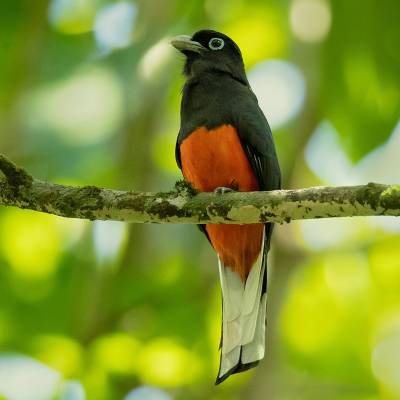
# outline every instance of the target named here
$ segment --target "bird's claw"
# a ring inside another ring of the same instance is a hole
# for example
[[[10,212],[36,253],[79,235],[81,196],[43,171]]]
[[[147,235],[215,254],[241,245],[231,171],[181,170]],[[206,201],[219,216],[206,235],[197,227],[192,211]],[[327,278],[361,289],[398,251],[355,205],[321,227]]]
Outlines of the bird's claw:
[[[230,193],[228,192],[233,192],[234,190],[230,188],[226,187],[218,187],[214,189],[214,193],[221,194]]]

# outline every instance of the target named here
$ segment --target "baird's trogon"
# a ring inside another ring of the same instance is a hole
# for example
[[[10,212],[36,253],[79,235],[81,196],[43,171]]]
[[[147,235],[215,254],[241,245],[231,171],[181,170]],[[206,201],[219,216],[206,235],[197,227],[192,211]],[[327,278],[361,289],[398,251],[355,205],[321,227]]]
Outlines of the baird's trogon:
[[[246,191],[272,190],[281,188],[281,175],[270,127],[248,82],[240,49],[228,36],[212,30],[202,30],[191,36],[177,36],[170,43],[185,55],[184,73],[186,77],[181,106],[181,124],[176,146],[176,159],[185,179],[197,190],[207,192],[216,191],[222,193],[228,190]],[[268,223],[243,225],[221,224],[208,224],[200,227],[217,253],[223,301],[223,312],[220,365],[216,383],[222,382],[229,376],[256,366],[264,356],[265,343],[266,289],[266,264],[273,224]]]

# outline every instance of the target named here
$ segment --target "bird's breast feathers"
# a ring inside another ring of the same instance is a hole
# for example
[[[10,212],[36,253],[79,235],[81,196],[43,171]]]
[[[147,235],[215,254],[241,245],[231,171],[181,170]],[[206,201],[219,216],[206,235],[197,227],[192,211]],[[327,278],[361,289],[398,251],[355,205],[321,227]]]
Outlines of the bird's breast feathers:
[[[212,192],[218,187],[227,187],[239,191],[257,191],[259,187],[257,180],[241,144],[239,137],[235,128],[231,125],[226,124],[214,129],[209,129],[202,127],[195,130],[183,140],[180,146],[180,154],[182,169],[185,178],[199,191]],[[247,277],[254,262],[257,258],[261,250],[263,228],[263,224],[247,225],[209,225],[205,228],[213,246],[217,252],[223,263],[239,274],[243,281]]]

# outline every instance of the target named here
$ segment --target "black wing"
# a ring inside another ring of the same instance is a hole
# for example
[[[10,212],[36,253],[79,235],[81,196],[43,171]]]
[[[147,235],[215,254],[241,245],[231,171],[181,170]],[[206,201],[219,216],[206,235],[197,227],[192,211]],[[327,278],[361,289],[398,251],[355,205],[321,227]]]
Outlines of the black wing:
[[[235,127],[238,131],[241,142],[248,159],[257,178],[260,190],[275,190],[281,188],[281,174],[271,130],[266,118],[258,105],[256,97],[249,88],[246,96],[241,96],[236,104],[233,111],[235,115],[233,119]]]
[[[246,92],[239,97],[233,108],[233,120],[236,127],[244,150],[257,179],[260,190],[276,190],[281,188],[281,174],[271,130],[267,120],[259,106],[257,99],[252,90],[246,87]],[[273,223],[265,223],[265,231],[264,262],[266,263],[268,253],[273,229]],[[263,292],[266,291],[266,273],[263,284]]]

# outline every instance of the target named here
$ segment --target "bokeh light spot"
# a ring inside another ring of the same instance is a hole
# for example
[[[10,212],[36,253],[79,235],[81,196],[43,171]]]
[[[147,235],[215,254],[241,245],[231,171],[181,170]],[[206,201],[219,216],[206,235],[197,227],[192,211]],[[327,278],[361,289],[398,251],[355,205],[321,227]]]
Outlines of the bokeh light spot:
[[[195,355],[190,353],[173,340],[166,338],[159,338],[148,344],[143,348],[140,359],[140,366],[139,373],[143,381],[149,384],[164,386],[176,386],[192,382],[199,373],[200,365],[200,361]]]
[[[54,273],[57,268],[61,243],[61,238],[55,222],[55,217],[31,211],[10,210],[4,215],[0,226],[2,251],[14,273],[19,277],[27,279],[38,280],[47,278]]]
[[[77,342],[70,338],[58,335],[57,336],[45,335],[34,339],[32,344],[33,352],[36,358],[54,369],[62,373],[67,378],[75,376],[80,373],[83,360],[82,348]]]
[[[111,261],[118,255],[120,250],[125,242],[127,235],[127,226],[125,223],[116,221],[95,221],[93,225],[93,237],[96,254],[99,262],[104,262]]]
[[[122,118],[123,108],[123,98],[121,85],[114,73],[103,67],[85,67],[65,80],[39,88],[29,95],[22,103],[21,110],[21,120],[25,122],[29,128],[40,132],[44,130],[50,131],[68,144],[77,145],[86,145],[96,143],[109,137],[117,129]]]
[[[125,400],[172,400],[172,397],[164,391],[156,387],[148,386],[142,386],[140,387],[135,389],[130,392],[124,399]]]
[[[400,121],[399,121],[388,140],[384,143],[366,155],[356,166],[355,172],[357,177],[357,184],[366,184],[369,182],[377,182],[389,184],[399,182],[400,160],[399,154],[400,144]]]
[[[400,293],[400,236],[395,236],[382,242],[379,242],[372,246],[369,253],[369,256],[374,282],[381,287],[389,297],[393,293]]]
[[[318,126],[312,135],[305,149],[305,159],[309,167],[315,175],[328,184],[341,185],[352,184],[354,181],[352,175],[353,166],[341,146],[339,135],[333,126],[329,121],[323,121]]]
[[[86,395],[85,390],[83,386],[79,381],[74,380],[64,381],[63,385],[59,398],[59,400],[86,400]]]
[[[322,265],[316,264],[301,270],[293,278],[288,297],[282,313],[282,330],[290,346],[297,351],[304,354],[317,353],[328,348],[334,341],[338,334],[341,324],[341,316],[331,293],[325,282]]]
[[[137,9],[136,4],[122,1],[116,3],[107,5],[101,9],[99,11],[96,16],[94,27],[94,33],[97,44],[102,52],[107,53],[111,50],[126,47],[131,43],[135,20],[137,13]]]
[[[305,81],[302,73],[296,66],[285,61],[279,60],[272,60],[259,63],[250,70],[248,74],[248,78],[251,86],[257,97],[261,108],[266,116],[272,129],[277,129],[296,116],[301,110],[304,104],[306,93]]]
[[[138,340],[131,335],[124,333],[116,333],[110,335],[101,337],[97,340],[95,342],[93,346],[93,354],[96,364],[100,365],[104,370],[114,374],[131,375],[137,372],[138,356],[141,346]]]
[[[388,391],[397,398],[400,396],[400,332],[398,331],[377,343],[372,353],[371,364],[373,373],[376,378],[385,388]]]
[[[222,31],[233,39],[238,45],[243,55],[244,61],[247,66],[251,66],[264,59],[281,57],[285,55],[287,45],[285,32],[284,28],[285,24],[279,10],[271,7],[259,7],[246,3],[246,6],[236,18],[232,18],[227,24],[222,27]]]
[[[63,33],[68,34],[79,34],[87,32],[92,29],[93,23],[97,8],[100,4],[102,0],[52,0],[49,6],[48,14],[50,23],[54,28]]]
[[[107,371],[104,370],[101,365],[93,363],[86,368],[84,376],[82,380],[87,392],[88,399],[103,399],[112,398],[112,387]]]
[[[349,254],[344,252],[340,254],[333,254],[325,258],[324,263],[324,270],[325,280],[332,293],[338,301],[346,306],[350,306],[356,297],[364,299],[369,293],[371,286],[371,280],[368,262],[368,259],[364,256],[360,254],[350,252]]]
[[[148,49],[141,60],[138,67],[140,75],[147,80],[155,79],[159,78],[161,74],[165,74],[165,69],[169,62],[176,54],[170,43],[168,38],[163,38]]]
[[[244,0],[204,0],[204,9],[207,15],[211,20],[221,22],[229,20],[236,18],[238,13],[242,11]]]
[[[327,0],[294,0],[291,5],[290,12],[290,26],[295,36],[299,39],[305,42],[320,42],[326,38],[330,30],[331,24],[331,12],[329,4]]]
[[[326,250],[333,247],[346,243],[347,244],[356,242],[362,235],[367,224],[359,218],[354,217],[344,218],[336,218],[320,220],[306,220],[300,221],[296,226],[300,233],[304,245],[311,250],[316,251]]]
[[[55,371],[43,364],[31,358],[15,354],[2,354],[0,357],[0,396],[4,395],[7,400],[44,400],[53,399],[62,381],[61,374]]]

